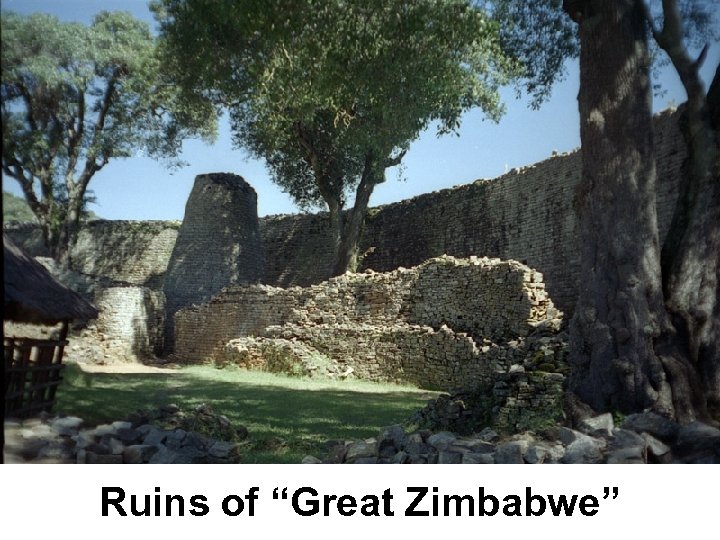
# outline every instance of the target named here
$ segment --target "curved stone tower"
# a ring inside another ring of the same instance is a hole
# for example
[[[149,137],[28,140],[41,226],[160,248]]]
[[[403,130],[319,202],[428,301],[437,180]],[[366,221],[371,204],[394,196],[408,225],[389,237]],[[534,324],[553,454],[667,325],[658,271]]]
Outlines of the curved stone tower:
[[[255,191],[241,176],[225,173],[212,173],[197,176],[186,206],[184,218],[168,267],[164,283],[164,291],[166,299],[165,340],[165,354],[174,351],[174,315],[178,310],[193,304],[205,302],[228,285],[256,283],[262,278],[264,261],[257,211],[257,196]]]

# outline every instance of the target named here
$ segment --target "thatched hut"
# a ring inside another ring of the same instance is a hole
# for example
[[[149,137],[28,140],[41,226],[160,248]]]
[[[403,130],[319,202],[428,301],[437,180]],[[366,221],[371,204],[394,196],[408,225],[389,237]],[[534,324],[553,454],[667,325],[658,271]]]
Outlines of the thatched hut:
[[[4,335],[4,394],[5,416],[26,416],[39,411],[50,411],[54,402],[56,390],[61,381],[62,359],[70,321],[77,319],[86,320],[96,318],[98,314],[97,309],[81,296],[58,281],[39,263],[15,245],[7,236],[3,233],[4,263],[4,322],[27,323],[35,325],[60,326],[59,334],[48,339]]]

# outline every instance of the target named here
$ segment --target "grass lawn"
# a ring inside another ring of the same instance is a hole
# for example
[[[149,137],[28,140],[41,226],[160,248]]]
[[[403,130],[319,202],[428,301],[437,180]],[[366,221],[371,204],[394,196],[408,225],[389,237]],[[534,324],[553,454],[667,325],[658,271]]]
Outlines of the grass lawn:
[[[171,373],[115,374],[82,372],[77,365],[69,364],[64,373],[64,381],[58,390],[56,411],[83,418],[87,426],[123,419],[134,410],[174,403],[186,410],[205,402],[218,413],[226,415],[234,425],[244,425],[249,430],[250,436],[242,453],[244,463],[298,463],[306,454],[319,455],[324,452],[324,442],[334,439],[358,439],[376,435],[380,427],[404,422],[414,410],[425,405],[426,400],[438,394],[411,387],[358,381],[336,381],[289,377],[230,368],[218,369],[208,366],[190,366]]]

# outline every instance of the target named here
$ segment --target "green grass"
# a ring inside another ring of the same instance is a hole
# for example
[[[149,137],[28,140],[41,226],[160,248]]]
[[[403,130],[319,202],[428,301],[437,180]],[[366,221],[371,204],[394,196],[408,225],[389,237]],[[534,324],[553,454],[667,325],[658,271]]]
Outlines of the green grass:
[[[325,451],[324,442],[335,439],[358,439],[376,435],[380,427],[404,422],[413,410],[423,406],[435,394],[412,387],[359,381],[335,381],[289,377],[235,369],[218,369],[207,366],[186,367],[174,373],[120,374],[84,373],[75,365],[69,364],[65,371],[65,379],[58,391],[56,411],[81,417],[90,425],[122,419],[134,410],[175,403],[185,410],[205,402],[218,413],[226,415],[235,425],[245,425],[251,434],[242,452],[244,463],[298,463],[306,454],[319,455]]]

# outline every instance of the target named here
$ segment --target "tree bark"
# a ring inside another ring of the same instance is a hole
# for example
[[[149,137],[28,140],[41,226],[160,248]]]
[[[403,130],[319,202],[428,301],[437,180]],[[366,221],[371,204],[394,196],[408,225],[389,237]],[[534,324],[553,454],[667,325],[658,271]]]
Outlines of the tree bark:
[[[77,242],[80,228],[80,222],[82,214],[85,189],[76,185],[70,191],[68,195],[67,211],[59,232],[55,259],[63,268],[70,268],[72,265],[71,254],[73,249]]]
[[[342,242],[343,220],[343,206],[338,198],[327,198],[325,199],[328,209],[331,232],[332,252],[336,258]]]
[[[356,190],[355,202],[343,227],[341,239],[337,251],[336,260],[333,275],[340,275],[348,271],[356,272],[358,264],[358,247],[367,212],[369,201],[375,186],[383,181],[382,173],[376,171],[376,164],[369,155],[366,159],[361,179]]]
[[[683,46],[680,14],[674,1],[664,0],[665,26],[661,32],[653,27],[653,36],[668,53],[688,93],[684,125],[688,153],[681,192],[669,234],[659,257],[655,203],[655,161],[652,131],[646,34],[650,17],[643,0],[565,0],[564,7],[580,25],[581,67],[580,108],[583,170],[580,188],[581,270],[581,291],[571,324],[570,391],[598,411],[633,412],[650,409],[684,422],[698,419],[720,421],[720,165],[718,127],[720,82],[717,75],[706,97],[697,73],[702,59],[691,60]]]
[[[683,41],[683,22],[678,2],[673,0],[663,0],[664,25],[662,29],[655,28],[648,10],[646,16],[658,44],[668,55],[685,89],[688,98],[683,110],[681,126],[689,154],[683,168],[684,177],[670,229],[662,250],[663,287],[667,308],[675,331],[664,341],[672,342],[676,357],[683,358],[680,362],[691,375],[696,387],[689,389],[699,410],[720,419],[720,147],[718,120],[720,116],[720,65],[707,94],[698,73],[708,48],[703,49],[698,59],[692,59]]]
[[[641,7],[632,0],[587,0],[574,3],[573,18],[580,23],[580,83],[579,104],[581,120],[582,178],[579,191],[581,263],[580,294],[571,323],[570,390],[597,411],[635,412],[649,408],[668,415],[674,415],[672,390],[661,360],[655,353],[654,342],[669,325],[663,305],[655,198],[656,179],[646,27]]]

